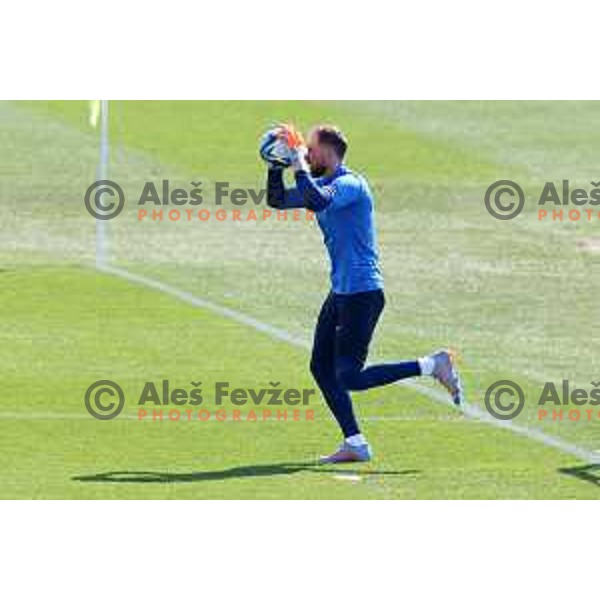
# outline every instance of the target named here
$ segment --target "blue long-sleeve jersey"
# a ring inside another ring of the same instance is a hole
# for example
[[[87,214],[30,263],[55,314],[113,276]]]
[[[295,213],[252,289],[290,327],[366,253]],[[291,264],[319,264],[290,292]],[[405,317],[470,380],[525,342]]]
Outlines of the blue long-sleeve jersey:
[[[295,175],[296,187],[285,190],[282,169],[269,169],[267,197],[269,206],[280,209],[307,208],[315,212],[331,262],[331,284],[333,292],[339,294],[351,294],[379,289],[383,289],[383,280],[379,266],[373,197],[365,178],[341,164],[332,175],[316,178],[303,171],[297,171]]]

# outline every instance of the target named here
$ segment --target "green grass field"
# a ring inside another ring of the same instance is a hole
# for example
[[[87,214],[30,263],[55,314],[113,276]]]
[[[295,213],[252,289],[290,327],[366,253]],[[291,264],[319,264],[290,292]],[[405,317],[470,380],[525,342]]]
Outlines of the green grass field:
[[[0,312],[0,498],[600,498],[600,472],[579,458],[529,438],[461,415],[418,389],[394,385],[355,396],[355,405],[377,456],[371,464],[355,468],[317,467],[315,457],[334,448],[340,435],[318,396],[310,405],[316,420],[293,422],[138,422],[133,399],[146,381],[168,379],[181,388],[201,379],[204,391],[226,379],[235,387],[260,388],[279,380],[285,388],[311,388],[307,350],[214,311],[94,268],[96,223],[83,207],[84,191],[95,178],[98,134],[88,126],[86,102],[0,103]],[[542,102],[115,102],[111,104],[111,175],[132,199],[147,180],[169,179],[189,189],[189,181],[202,180],[207,192],[216,181],[230,180],[232,187],[262,187],[265,172],[256,155],[256,139],[273,121],[292,120],[304,128],[322,120],[336,122],[350,137],[349,164],[369,176],[377,200],[381,250],[388,303],[373,346],[371,359],[411,358],[447,344],[460,348],[469,403],[481,409],[485,388],[497,379],[514,379],[525,389],[528,402],[516,425],[559,438],[589,454],[600,448],[600,421],[538,423],[534,401],[546,381],[568,379],[585,388],[600,375],[599,329],[600,255],[580,249],[597,235],[598,223],[538,222],[533,202],[515,221],[493,220],[483,205],[484,190],[496,179],[514,179],[532,196],[548,180],[569,179],[585,187],[598,178],[600,103]],[[128,202],[123,213],[108,225],[111,264],[268,324],[307,342],[327,287],[327,266],[317,227],[305,222],[137,222],[135,202]],[[83,399],[86,388],[99,378],[118,381],[128,398],[122,416],[101,422],[87,415]],[[208,193],[205,208],[215,208]]]

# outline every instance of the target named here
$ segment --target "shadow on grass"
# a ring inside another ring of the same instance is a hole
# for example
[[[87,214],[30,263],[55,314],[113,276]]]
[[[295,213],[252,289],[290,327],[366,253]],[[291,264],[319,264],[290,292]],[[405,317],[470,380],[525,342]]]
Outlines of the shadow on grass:
[[[185,473],[145,471],[124,471],[106,472],[89,475],[73,476],[72,480],[82,482],[111,483],[182,483],[216,481],[238,478],[245,478],[284,475],[291,475],[301,472],[330,473],[341,475],[378,476],[401,476],[417,474],[421,471],[410,469],[394,471],[364,469],[356,470],[340,469],[320,466],[311,461],[303,463],[281,463],[243,466],[214,471],[204,471]]]
[[[560,473],[575,477],[582,480],[600,487],[600,464],[588,464],[583,466],[557,469]]]

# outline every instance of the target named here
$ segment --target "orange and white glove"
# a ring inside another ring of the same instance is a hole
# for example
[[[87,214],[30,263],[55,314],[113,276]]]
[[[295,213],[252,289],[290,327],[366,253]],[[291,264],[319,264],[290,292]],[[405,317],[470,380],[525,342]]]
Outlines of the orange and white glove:
[[[278,128],[280,137],[286,144],[290,151],[290,155],[292,163],[292,167],[296,170],[300,170],[309,172],[309,166],[307,160],[308,151],[302,134],[291,124],[281,124]]]

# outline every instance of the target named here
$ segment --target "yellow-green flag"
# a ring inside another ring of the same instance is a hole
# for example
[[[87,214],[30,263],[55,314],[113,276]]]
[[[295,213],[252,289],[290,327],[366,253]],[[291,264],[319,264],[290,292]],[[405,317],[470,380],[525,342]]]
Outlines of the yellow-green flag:
[[[100,100],[89,100],[89,122],[91,127],[96,128],[98,121],[100,113]]]

